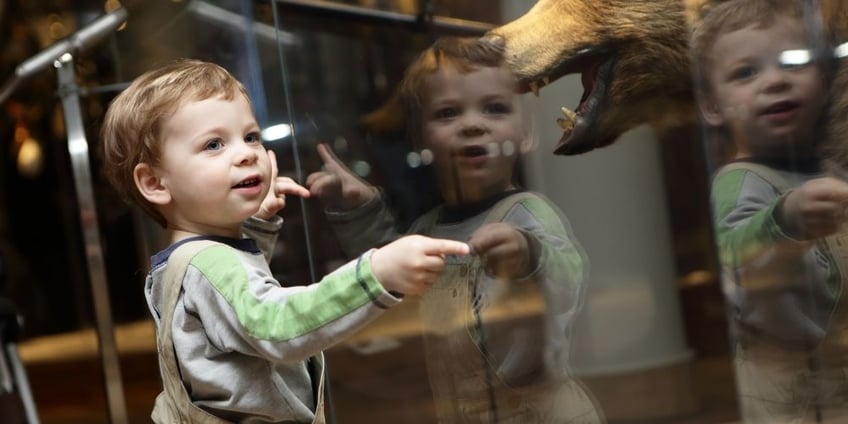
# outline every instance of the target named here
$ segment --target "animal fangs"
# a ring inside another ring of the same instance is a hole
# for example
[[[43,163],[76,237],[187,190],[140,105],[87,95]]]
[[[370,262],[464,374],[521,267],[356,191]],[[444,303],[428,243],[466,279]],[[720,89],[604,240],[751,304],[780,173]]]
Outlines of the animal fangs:
[[[550,77],[545,76],[541,81],[533,81],[528,84],[530,89],[537,98],[539,95],[539,89],[549,84],[550,82]]]
[[[560,127],[565,130],[573,129],[576,123],[577,117],[575,112],[565,107],[561,107],[561,111],[563,115],[563,118],[557,118],[557,122]]]

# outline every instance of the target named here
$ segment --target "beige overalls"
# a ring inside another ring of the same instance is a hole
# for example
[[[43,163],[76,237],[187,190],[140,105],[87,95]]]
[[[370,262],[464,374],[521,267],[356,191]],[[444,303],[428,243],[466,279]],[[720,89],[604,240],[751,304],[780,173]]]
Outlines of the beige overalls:
[[[848,231],[843,226],[843,230],[822,240],[820,247],[828,252],[842,277],[836,305],[810,305],[810,307],[827,307],[833,309],[823,338],[808,349],[791,350],[744,339],[735,340],[735,366],[741,415],[744,423],[769,424],[848,423],[848,296],[844,296],[845,279],[848,273]],[[735,169],[746,169],[765,179],[782,194],[794,188],[779,175],[770,169],[761,165],[744,162],[734,162],[722,168],[720,173]]]
[[[519,386],[509,385],[501,372],[510,360],[521,360],[523,348],[532,353],[524,356],[539,359],[546,356],[546,313],[541,292],[534,281],[491,283],[495,280],[480,278],[483,271],[479,258],[450,256],[441,277],[421,298],[420,308],[427,368],[439,423],[511,423],[522,424],[545,423],[602,423],[593,402],[578,381],[570,376],[565,363],[540,361],[540,368],[549,368],[552,364],[556,369],[540,369],[536,378]],[[503,199],[490,210],[484,223],[499,222],[516,203],[533,193],[522,192]],[[511,285],[522,285],[524,291],[530,290],[540,308],[527,314],[526,307],[511,300],[517,292]],[[433,211],[432,216],[422,218],[425,230],[434,223],[439,211]],[[519,354],[492,355],[491,349],[504,350]],[[532,334],[530,337],[510,337],[510,335]],[[494,345],[496,339],[501,346]]]

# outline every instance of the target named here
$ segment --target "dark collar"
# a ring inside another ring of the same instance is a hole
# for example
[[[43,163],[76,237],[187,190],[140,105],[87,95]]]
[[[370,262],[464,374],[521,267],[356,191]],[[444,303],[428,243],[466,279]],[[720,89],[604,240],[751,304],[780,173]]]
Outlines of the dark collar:
[[[463,221],[469,218],[477,215],[489,209],[501,200],[513,194],[526,190],[518,188],[505,191],[489,197],[473,204],[450,206],[444,205],[437,220],[437,224],[451,224]]]
[[[214,236],[195,236],[183,239],[169,246],[165,249],[155,254],[151,259],[151,267],[153,268],[166,262],[174,250],[181,245],[190,241],[203,240],[210,240],[226,244],[235,249],[253,253],[262,253],[253,239],[246,238],[238,239],[226,237]]]
[[[796,158],[757,156],[734,160],[733,162],[748,162],[760,164],[776,170],[798,173],[811,174],[816,174],[822,171],[820,159],[815,157],[803,158]]]

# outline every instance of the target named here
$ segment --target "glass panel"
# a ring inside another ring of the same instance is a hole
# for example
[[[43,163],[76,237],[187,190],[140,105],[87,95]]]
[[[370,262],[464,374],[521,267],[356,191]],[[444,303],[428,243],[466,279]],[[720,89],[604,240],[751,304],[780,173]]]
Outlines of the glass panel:
[[[437,415],[446,420],[530,420],[542,415],[555,422],[582,415],[590,422],[628,420],[686,422],[726,422],[738,418],[722,296],[719,290],[707,191],[707,174],[696,125],[678,125],[659,133],[645,125],[661,89],[656,85],[626,82],[632,96],[609,108],[612,132],[593,135],[599,141],[621,140],[588,153],[552,154],[563,130],[556,123],[561,105],[578,105],[593,90],[593,71],[618,64],[605,49],[605,28],[595,28],[599,50],[586,54],[588,45],[568,47],[570,30],[557,27],[555,16],[530,15],[496,31],[504,37],[508,69],[543,84],[543,74],[521,66],[543,56],[552,63],[532,64],[548,72],[560,58],[538,54],[563,49],[562,56],[575,64],[568,75],[540,92],[519,97],[520,118],[535,143],[525,151],[505,149],[505,138],[491,140],[499,147],[480,149],[480,156],[502,157],[504,151],[516,152],[515,185],[544,195],[560,213],[555,220],[569,225],[566,240],[584,248],[588,274],[581,277],[575,262],[564,266],[565,274],[546,269],[525,285],[500,278],[473,278],[476,262],[452,261],[453,279],[445,277],[421,298],[408,297],[350,339],[326,351],[333,416],[341,423],[384,421],[432,422]],[[306,12],[289,1],[277,1],[277,28],[324,42],[282,51],[284,79],[288,84],[304,177],[328,168],[316,150],[325,142],[348,171],[377,188],[394,215],[395,229],[464,240],[478,228],[485,215],[466,202],[456,202],[460,225],[449,226],[431,213],[434,206],[456,198],[452,187],[470,185],[474,177],[465,175],[462,166],[444,168],[431,144],[396,121],[404,106],[395,96],[404,73],[422,51],[447,32],[431,26],[422,33],[398,20],[362,19],[373,11],[359,7],[339,13],[336,3],[307,2],[316,7]],[[312,198],[309,234],[329,247],[314,249],[318,273],[328,272],[366,247],[379,247],[385,236],[358,221],[335,221],[321,210],[327,206]],[[471,12],[463,17],[499,26],[518,19],[534,2],[500,2],[496,17],[473,13],[495,9],[490,2],[451,2]],[[646,52],[619,39],[635,61]],[[322,116],[311,107],[334,119],[300,119],[300,115]],[[664,43],[679,43],[686,35],[682,31]],[[543,237],[547,243],[558,234],[549,229]],[[556,266],[556,260],[547,255],[543,266]],[[386,1],[379,8],[405,10]],[[553,360],[557,348],[570,354]],[[311,25],[304,12],[323,25]],[[325,98],[312,104],[299,99]],[[457,179],[456,186],[437,181]],[[535,245],[544,253],[550,244]],[[678,75],[689,80],[688,69]],[[485,287],[483,297],[474,287]]]
[[[191,57],[221,64],[246,85],[266,146],[276,153],[280,173],[314,189],[314,174],[334,170],[348,180],[376,187],[386,209],[365,209],[361,216],[328,213],[326,209],[351,208],[318,198],[288,198],[270,269],[283,286],[318,281],[364,251],[409,232],[474,242],[477,255],[450,255],[440,280],[421,296],[379,297],[391,308],[326,350],[327,419],[334,423],[455,421],[520,422],[608,421],[696,423],[756,422],[763,409],[756,401],[766,378],[787,380],[793,397],[782,409],[820,420],[840,420],[843,386],[838,263],[816,260],[840,255],[831,243],[763,244],[783,268],[771,268],[770,258],[744,251],[725,245],[733,237],[714,201],[737,193],[712,179],[739,152],[727,148],[739,141],[694,118],[707,109],[709,68],[700,62],[689,68],[688,34],[680,9],[663,2],[578,2],[544,0],[528,14],[535,1],[464,1],[165,0],[128,3],[128,25],[74,56],[83,120],[93,153],[106,106],[132,79],[172,58]],[[21,347],[44,423],[109,422],[110,405],[102,399],[105,384],[79,388],[79,373],[97,374],[97,343],[91,330],[96,324],[77,201],[55,71],[50,66],[23,81],[2,104],[0,127],[5,140],[0,229],[7,279],[1,293],[15,301],[27,324]],[[109,303],[118,334],[129,422],[147,422],[160,387],[151,322],[142,290],[151,255],[168,245],[167,234],[136,208],[123,203],[99,173],[99,157],[91,153],[93,185],[109,289]],[[0,76],[10,76],[14,67],[103,14],[103,4],[71,2],[32,5],[22,0],[0,2]],[[804,8],[801,25],[774,34],[781,8],[754,9],[765,0],[729,0],[755,12],[716,21],[740,26],[749,15],[763,26],[734,32],[739,38],[715,58],[731,59],[732,47],[751,47],[794,77],[833,63],[818,63],[830,40],[819,41],[820,12]],[[408,115],[399,87],[411,65],[441,36],[476,37],[492,30],[481,56],[503,49],[504,66],[448,67],[442,81],[423,71],[419,115]],[[827,68],[802,96],[768,106],[768,123],[781,124],[836,91]],[[808,144],[796,143],[787,158],[794,183],[806,182]],[[521,206],[500,209],[505,181],[540,197],[506,197]],[[841,170],[832,142],[822,141],[830,169]],[[498,266],[496,251],[480,240],[510,240]],[[816,42],[784,48],[780,43],[800,33]],[[841,116],[840,105],[824,105],[817,116]],[[392,266],[415,256],[416,249],[408,245]],[[498,189],[474,190],[481,174]],[[365,227],[365,222],[392,218],[394,226]],[[773,221],[773,237],[795,234]],[[520,96],[512,96],[510,72],[519,78]],[[475,103],[480,94],[506,87],[511,89]],[[446,96],[449,107],[433,107],[436,94]],[[501,221],[511,226],[481,226],[486,218]],[[408,131],[415,119],[431,132]],[[35,150],[41,161],[20,162]],[[447,156],[440,147],[464,145]],[[461,131],[439,133],[458,121]],[[50,356],[40,357],[38,346],[49,346]],[[761,34],[771,34],[763,45],[755,44]],[[842,10],[829,10],[823,16],[842,16]],[[339,162],[320,152],[326,146]],[[691,13],[698,2],[683,2]]]

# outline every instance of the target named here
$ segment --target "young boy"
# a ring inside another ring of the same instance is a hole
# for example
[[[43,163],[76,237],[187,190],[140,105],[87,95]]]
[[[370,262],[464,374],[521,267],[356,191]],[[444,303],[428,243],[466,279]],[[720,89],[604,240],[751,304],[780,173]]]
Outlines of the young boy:
[[[219,65],[193,60],[179,60],[141,75],[110,104],[102,128],[103,158],[106,175],[121,195],[133,201],[172,234],[172,246],[154,255],[145,286],[145,295],[156,325],[164,392],[158,398],[152,416],[155,423],[192,422],[237,422],[300,423],[323,422],[322,350],[348,336],[400,301],[404,294],[420,294],[443,270],[445,255],[467,255],[467,245],[455,241],[408,237],[368,252],[323,278],[318,284],[283,288],[271,273],[267,262],[283,220],[275,214],[284,207],[286,194],[309,196],[309,191],[287,178],[277,176],[275,156],[263,147],[258,126],[243,86]],[[258,238],[243,238],[242,229]]]
[[[502,66],[499,52],[484,49],[472,39],[442,38],[422,54],[407,72],[401,89],[413,138],[425,161],[431,157],[443,203],[418,218],[407,232],[469,242],[475,258],[450,258],[441,279],[421,298],[420,313],[428,371],[438,422],[561,423],[594,423],[602,421],[588,393],[570,374],[568,362],[573,324],[584,298],[588,262],[564,215],[543,196],[520,189],[514,182],[514,171],[520,154],[533,146],[523,119],[515,78]],[[318,148],[325,163],[324,170],[308,176],[307,187],[324,201],[339,238],[350,255],[398,237],[393,219],[380,192],[351,174],[325,145]],[[499,316],[504,310],[521,310],[519,304],[529,309],[526,314]]]
[[[848,346],[840,335],[847,329],[843,291],[845,264],[833,239],[845,222],[848,183],[821,173],[817,142],[825,113],[828,58],[819,56],[820,36],[805,26],[803,2],[792,0],[729,0],[708,8],[692,35],[692,47],[701,82],[700,105],[704,122],[735,145],[735,158],[716,172],[711,189],[717,242],[723,269],[725,294],[733,310],[737,380],[743,419],[755,423],[808,422],[842,416],[848,395],[846,372]]]

